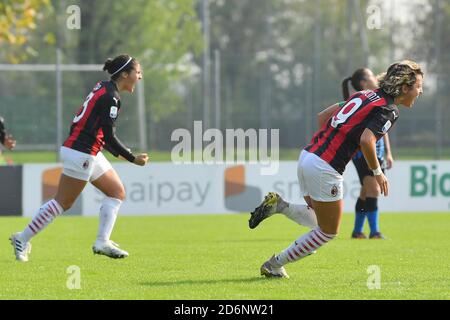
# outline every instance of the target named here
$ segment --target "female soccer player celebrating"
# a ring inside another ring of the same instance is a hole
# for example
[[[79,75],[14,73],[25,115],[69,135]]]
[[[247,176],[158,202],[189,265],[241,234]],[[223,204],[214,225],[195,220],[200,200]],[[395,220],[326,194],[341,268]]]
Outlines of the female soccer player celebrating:
[[[99,82],[88,96],[73,120],[69,136],[60,149],[60,155],[63,165],[63,170],[55,198],[42,205],[32,220],[23,231],[14,234],[10,237],[17,261],[28,261],[28,256],[31,251],[30,239],[41,231],[58,216],[71,207],[86,185],[88,181],[106,195],[101,205],[99,226],[97,238],[93,246],[93,253],[102,254],[112,258],[123,258],[128,256],[127,252],[119,248],[110,238],[120,206],[125,198],[125,192],[124,187],[118,175],[101,151],[104,147],[116,157],[120,157],[140,166],[144,166],[148,160],[148,154],[135,155],[115,136],[115,122],[118,117],[121,106],[119,92],[124,91],[133,92],[136,84],[142,77],[141,66],[137,60],[127,55],[120,55],[113,59],[106,60],[103,70],[107,71],[111,76],[110,80]]]
[[[343,107],[335,111],[300,154],[297,173],[301,190],[307,205],[295,205],[283,201],[279,195],[272,192],[267,195],[261,205],[252,212],[249,224],[250,228],[254,228],[262,221],[275,213],[282,213],[296,222],[311,227],[311,231],[303,235],[279,254],[274,255],[261,266],[261,274],[270,277],[288,277],[283,265],[306,257],[334,238],[338,233],[343,211],[343,173],[347,164],[357,150],[361,149],[365,159],[379,186],[382,194],[388,196],[388,182],[381,169],[376,154],[376,141],[383,137],[399,117],[398,104],[411,109],[415,100],[422,92],[423,73],[419,65],[407,60],[391,65],[380,82],[380,88],[375,90],[367,90],[356,93]]]

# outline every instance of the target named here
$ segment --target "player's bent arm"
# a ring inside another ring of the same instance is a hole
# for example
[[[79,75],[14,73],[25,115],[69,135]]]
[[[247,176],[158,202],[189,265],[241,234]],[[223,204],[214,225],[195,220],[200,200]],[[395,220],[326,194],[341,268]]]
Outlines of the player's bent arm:
[[[339,102],[335,104],[330,106],[318,113],[317,118],[317,122],[320,129],[330,118],[333,114],[340,106]]]
[[[361,150],[368,165],[369,169],[371,169],[381,189],[381,193],[387,196],[388,194],[388,185],[387,180],[382,171],[379,164],[376,154],[376,142],[377,140],[374,134],[371,130],[366,128],[363,132],[360,139],[360,144]]]
[[[137,165],[143,166],[147,163],[148,159],[148,155],[146,153],[137,155],[136,156],[131,153],[131,150],[124,146],[119,139],[115,136],[114,127],[110,126],[102,126],[105,138],[105,148],[112,154],[122,160],[126,160],[131,162]]]
[[[369,169],[374,170],[378,168],[379,167],[379,163],[376,154],[376,142],[377,140],[375,136],[371,130],[366,128],[363,132],[361,136],[360,141],[361,150],[367,162]]]
[[[114,127],[109,125],[104,125],[106,126],[102,126],[105,142],[105,146],[107,150],[117,157],[120,156],[130,162],[134,163],[136,158],[128,148],[116,137]]]
[[[135,159],[133,163],[139,165],[145,165],[148,160],[148,155],[146,154],[140,154],[135,156]],[[126,159],[120,155],[119,154],[118,158],[125,161],[128,159]]]

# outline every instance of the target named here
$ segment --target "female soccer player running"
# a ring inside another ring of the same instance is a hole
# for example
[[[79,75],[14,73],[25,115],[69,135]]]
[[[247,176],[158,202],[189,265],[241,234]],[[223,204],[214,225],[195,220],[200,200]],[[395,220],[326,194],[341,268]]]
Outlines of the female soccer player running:
[[[370,169],[369,169],[361,151],[358,151],[352,159],[358,174],[361,186],[360,194],[355,205],[355,217],[354,228],[351,237],[357,239],[366,239],[367,237],[363,232],[366,215],[370,229],[369,239],[385,239],[379,228],[378,198],[380,194],[380,189],[378,184]],[[352,86],[356,91],[371,90],[378,88],[378,80],[371,70],[367,68],[360,68],[354,72],[352,76],[344,80],[342,84],[343,93],[343,97],[346,102],[349,98],[349,94],[348,83],[351,82]],[[383,138],[378,140],[376,144],[376,155],[384,174],[384,168],[391,169],[393,164],[393,160],[388,133]],[[344,101],[341,106],[345,105]],[[386,159],[384,156],[386,152]]]
[[[42,205],[32,220],[23,231],[13,234],[10,238],[17,260],[26,262],[31,251],[30,239],[41,231],[58,216],[71,207],[89,181],[106,195],[101,205],[98,234],[92,249],[95,254],[101,254],[113,258],[123,258],[128,256],[127,252],[119,248],[110,238],[120,206],[125,198],[124,186],[116,172],[101,152],[104,147],[116,157],[120,157],[140,166],[144,166],[148,160],[148,154],[135,155],[115,136],[115,122],[118,118],[121,105],[119,92],[124,91],[133,92],[136,84],[142,77],[141,66],[137,60],[127,55],[120,55],[113,59],[106,60],[103,70],[107,71],[111,76],[110,80],[99,82],[88,96],[73,120],[69,136],[60,149],[60,155],[63,165],[63,170],[55,198]]]
[[[343,108],[338,109],[313,137],[311,141],[300,154],[297,172],[301,191],[308,205],[297,205],[285,202],[278,194],[272,192],[267,195],[261,205],[252,212],[249,222],[250,228],[254,228],[263,220],[276,213],[283,213],[289,218],[313,229],[299,238],[287,248],[278,254],[274,255],[261,266],[261,274],[267,277],[288,277],[284,265],[301,259],[311,254],[335,237],[338,233],[343,211],[343,174],[346,165],[360,148],[368,165],[374,175],[382,194],[388,196],[388,182],[381,169],[376,154],[376,141],[385,135],[399,117],[398,104],[408,108],[412,107],[416,98],[422,93],[423,72],[417,63],[406,60],[391,65],[380,82],[380,88],[375,90],[367,90],[355,93]]]

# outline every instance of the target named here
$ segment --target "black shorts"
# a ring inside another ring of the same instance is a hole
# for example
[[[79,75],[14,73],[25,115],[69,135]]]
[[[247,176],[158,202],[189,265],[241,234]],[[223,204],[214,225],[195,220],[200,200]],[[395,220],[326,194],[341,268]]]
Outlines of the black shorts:
[[[356,168],[359,178],[361,185],[363,185],[363,181],[364,177],[369,176],[374,176],[372,170],[369,169],[366,161],[363,155],[357,159],[353,158],[352,160]],[[385,163],[384,159],[382,159],[378,158],[379,164],[384,174],[385,171]]]

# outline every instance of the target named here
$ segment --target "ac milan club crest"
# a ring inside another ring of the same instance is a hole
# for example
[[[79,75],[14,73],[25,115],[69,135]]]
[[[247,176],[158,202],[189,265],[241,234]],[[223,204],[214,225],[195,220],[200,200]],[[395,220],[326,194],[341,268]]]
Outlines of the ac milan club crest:
[[[86,160],[83,164],[82,166],[84,170],[85,169],[86,170],[89,166],[89,160]]]
[[[334,197],[336,197],[338,193],[338,187],[336,185],[333,185],[332,189],[331,187],[331,195]]]

